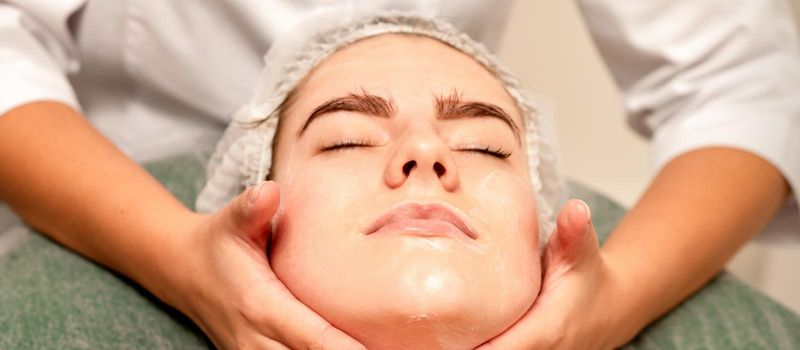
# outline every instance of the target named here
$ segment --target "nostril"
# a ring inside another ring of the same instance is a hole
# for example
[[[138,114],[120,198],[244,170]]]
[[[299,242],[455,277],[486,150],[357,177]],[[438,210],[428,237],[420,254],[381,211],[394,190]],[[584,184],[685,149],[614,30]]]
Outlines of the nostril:
[[[402,169],[404,174],[407,176],[409,176],[412,169],[413,170],[416,166],[416,161],[412,161],[409,161],[404,164]]]
[[[438,177],[442,177],[446,172],[446,169],[441,163],[437,162],[433,165],[433,168]]]

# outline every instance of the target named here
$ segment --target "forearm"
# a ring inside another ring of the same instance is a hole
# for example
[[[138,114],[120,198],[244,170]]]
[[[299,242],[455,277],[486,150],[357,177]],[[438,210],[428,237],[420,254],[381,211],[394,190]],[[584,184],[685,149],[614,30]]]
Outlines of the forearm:
[[[185,225],[198,219],[144,170],[120,152],[79,114],[69,107],[55,103],[41,102],[22,106],[0,117],[0,181],[0,200],[7,202],[25,222],[59,242],[100,263],[129,276],[167,302],[176,302],[166,287],[175,282],[163,280],[165,276],[175,276],[174,272],[163,270],[177,266],[174,262],[167,261],[180,245],[179,234],[186,231]]]
[[[602,249],[602,254],[620,281],[625,281],[619,309],[620,342],[627,340],[647,324],[666,312],[699,288],[721,269],[737,250],[766,225],[783,204],[789,192],[788,185],[776,168],[761,158],[746,152],[723,148],[708,148],[685,154],[666,165],[634,208],[625,216]]]

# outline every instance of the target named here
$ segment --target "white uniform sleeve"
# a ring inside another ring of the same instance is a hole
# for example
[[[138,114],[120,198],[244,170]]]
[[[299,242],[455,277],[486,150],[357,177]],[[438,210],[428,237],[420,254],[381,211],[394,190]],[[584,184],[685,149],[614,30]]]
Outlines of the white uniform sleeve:
[[[790,5],[784,0],[713,0],[691,1],[655,0],[642,1],[580,0],[580,5],[592,34],[624,95],[624,105],[630,125],[641,134],[652,139],[652,158],[655,169],[659,169],[679,155],[702,147],[725,146],[748,151],[770,162],[779,169],[792,188],[794,196],[771,225],[768,231],[792,234],[800,238],[800,218],[796,203],[800,195],[800,52],[797,32]]]
[[[85,0],[18,0],[16,1],[0,1],[0,78],[0,116],[18,106],[32,101],[45,100],[57,101],[79,108],[74,92],[65,75],[77,71],[79,67],[78,52],[68,22],[71,16],[82,7]]]

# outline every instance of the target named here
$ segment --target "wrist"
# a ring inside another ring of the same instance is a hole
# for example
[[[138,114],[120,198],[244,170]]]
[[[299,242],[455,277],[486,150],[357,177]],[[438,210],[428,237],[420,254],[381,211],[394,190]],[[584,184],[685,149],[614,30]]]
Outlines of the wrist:
[[[153,249],[146,253],[141,255],[145,259],[136,271],[131,274],[136,281],[152,293],[160,300],[185,314],[189,315],[191,311],[188,296],[191,296],[195,283],[193,279],[197,277],[199,259],[196,257],[200,252],[198,244],[201,227],[208,217],[193,212],[185,208],[170,213],[169,218],[156,227],[154,237],[158,238],[158,244],[152,245]]]
[[[633,272],[626,268],[624,264],[608,253],[602,253],[606,268],[606,274],[608,289],[606,294],[609,298],[606,305],[613,305],[607,312],[602,329],[610,330],[607,334],[604,348],[619,348],[631,341],[640,331],[646,327],[650,320],[648,316],[652,313],[648,308],[647,303],[642,303],[644,290],[637,280]]]

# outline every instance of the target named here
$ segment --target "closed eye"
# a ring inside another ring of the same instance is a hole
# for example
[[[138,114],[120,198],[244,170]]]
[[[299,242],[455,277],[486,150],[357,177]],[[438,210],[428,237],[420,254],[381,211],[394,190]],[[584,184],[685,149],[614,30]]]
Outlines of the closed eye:
[[[476,145],[470,145],[459,148],[458,151],[473,152],[486,155],[492,156],[501,159],[506,159],[511,156],[511,152],[505,150],[501,147],[482,146]]]
[[[374,145],[370,141],[366,139],[356,138],[350,138],[348,139],[341,139],[329,144],[324,144],[319,148],[321,152],[327,152],[331,151],[344,150],[349,148],[366,147],[370,147]]]

